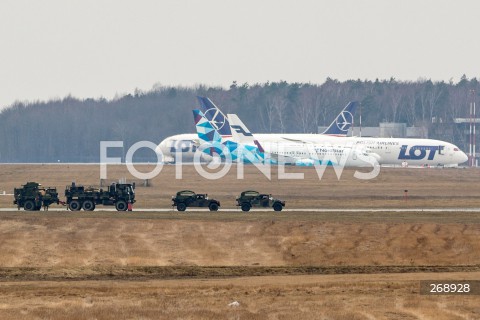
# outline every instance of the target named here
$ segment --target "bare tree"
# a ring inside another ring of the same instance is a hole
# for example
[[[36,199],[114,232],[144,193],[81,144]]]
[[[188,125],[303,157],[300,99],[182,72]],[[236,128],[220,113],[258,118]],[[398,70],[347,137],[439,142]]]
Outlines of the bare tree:
[[[409,124],[415,125],[417,121],[417,117],[416,102],[417,98],[416,95],[417,85],[412,83],[409,83],[404,87],[403,92],[404,101],[405,105],[405,110],[404,108],[406,118]]]

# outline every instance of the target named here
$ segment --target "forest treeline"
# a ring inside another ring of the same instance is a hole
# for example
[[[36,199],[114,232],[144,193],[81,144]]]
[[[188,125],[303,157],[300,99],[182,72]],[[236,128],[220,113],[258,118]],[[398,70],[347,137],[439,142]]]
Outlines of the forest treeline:
[[[469,105],[473,96],[478,94],[480,88],[476,78],[470,79],[464,76],[457,82],[433,82],[424,78],[414,82],[398,81],[394,79],[370,81],[358,80],[340,81],[329,78],[322,84],[275,82],[260,84],[238,84],[234,81],[229,88],[198,86],[194,88],[182,87],[156,86],[150,91],[137,90],[132,94],[128,94],[111,99],[78,99],[70,96],[60,99],[43,102],[16,103],[0,112],[0,162],[99,162],[100,141],[124,140],[125,150],[135,143],[144,140],[158,143],[166,137],[174,134],[195,132],[191,110],[198,106],[196,95],[207,96],[226,112],[239,114],[252,132],[273,133],[283,132],[298,133],[316,133],[318,127],[328,125],[348,101],[355,100],[361,102],[363,126],[378,126],[378,122],[404,122],[411,126],[424,126],[430,129],[437,123],[452,123],[454,118],[469,116]],[[462,139],[463,135],[448,126],[448,131],[428,130],[433,134],[448,140]],[[140,150],[135,154],[137,161],[155,161],[154,151]],[[461,145],[466,141],[452,141]]]

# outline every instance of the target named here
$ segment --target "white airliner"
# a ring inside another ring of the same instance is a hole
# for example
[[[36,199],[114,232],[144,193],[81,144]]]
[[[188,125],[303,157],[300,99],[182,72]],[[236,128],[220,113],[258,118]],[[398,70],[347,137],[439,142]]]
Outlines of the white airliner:
[[[250,145],[259,149],[251,149],[250,152],[260,152],[264,154],[263,159],[270,158],[272,163],[282,164],[291,164],[299,166],[311,166],[316,164],[349,167],[373,167],[378,165],[378,155],[374,153],[367,153],[365,147],[360,145],[353,145],[344,144],[335,146],[326,141],[310,143],[303,143],[290,141],[272,142],[262,142],[258,141],[236,114],[228,114],[228,118],[232,131],[232,136],[231,140],[242,145]],[[346,139],[344,138],[335,138],[338,139]]]
[[[371,138],[349,137],[342,139],[337,139],[338,145],[345,143],[350,143],[357,146],[364,146],[368,152],[376,153],[379,157],[378,162],[385,165],[403,165],[405,164],[419,166],[456,166],[467,161],[468,156],[455,145],[448,142],[431,139],[390,138]]]
[[[306,141],[314,143],[325,140],[319,136],[336,137],[345,137],[353,123],[354,116],[358,103],[352,100],[347,105],[324,132],[320,134],[255,134],[256,138],[263,143],[276,142],[297,142],[302,143]],[[199,140],[197,134],[193,133],[191,134],[181,134],[168,137],[158,145],[157,149],[161,151],[164,157],[164,162],[175,162],[175,156],[181,156],[182,161],[191,161],[197,148],[195,141]],[[216,105],[209,99],[205,97],[197,97],[200,103],[201,108],[205,116],[224,139],[232,136],[231,128],[228,119]]]
[[[267,152],[281,156],[291,156],[304,159],[296,162],[299,166],[313,164],[316,155],[320,160],[333,153],[339,160],[345,152],[350,153],[344,166],[360,166],[371,165],[375,162],[365,156],[370,155],[381,165],[447,166],[455,166],[468,160],[468,156],[456,146],[444,141],[429,139],[387,138],[336,137],[331,137],[319,135],[316,142],[305,141],[301,142],[265,142],[258,139]],[[240,136],[249,131],[237,116],[228,114],[233,131],[237,133],[236,138],[240,142]]]
[[[290,152],[290,155],[303,156],[307,159],[313,155],[307,154],[320,145],[340,148],[355,147],[356,152],[352,153],[352,157],[367,153],[371,154],[381,165],[455,166],[468,160],[468,156],[456,146],[444,141],[429,139],[392,138],[376,138],[346,137],[342,134],[329,135],[325,134],[255,134],[255,138],[263,145],[268,146],[269,150],[280,155],[281,152]],[[175,152],[181,152],[183,160],[187,157],[193,158],[198,138],[197,134],[184,134],[170,137],[164,140],[158,147],[166,157],[165,161],[174,160]],[[334,128],[338,130],[348,129],[353,121],[353,115],[344,112],[348,105],[332,123],[328,129]],[[224,138],[229,136],[222,133],[228,124],[228,130],[231,136],[231,125],[221,111],[212,103],[215,109],[213,113],[217,118],[220,113],[224,119],[216,121],[206,117],[217,130],[220,122],[221,127],[218,131]]]
[[[284,142],[269,142],[271,143],[260,142],[272,152],[281,152],[281,150],[288,150],[289,154],[298,155],[309,155],[313,147],[316,151],[317,145],[330,146],[335,150],[337,148],[353,148],[361,154],[365,153],[370,154],[377,160],[380,165],[393,165],[434,166],[456,166],[467,161],[468,159],[467,155],[456,146],[450,143],[444,141],[429,139],[384,138],[371,138],[348,137],[344,138],[324,139],[321,141],[300,143],[293,143],[289,145]],[[358,155],[354,152],[352,156]]]

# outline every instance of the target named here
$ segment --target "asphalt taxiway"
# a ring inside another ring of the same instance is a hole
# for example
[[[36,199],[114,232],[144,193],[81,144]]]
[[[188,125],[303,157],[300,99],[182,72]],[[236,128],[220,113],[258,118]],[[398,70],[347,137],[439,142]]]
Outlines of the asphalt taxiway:
[[[454,207],[450,208],[353,208],[307,208],[284,208],[281,212],[351,212],[349,213],[360,212],[362,213],[367,212],[440,212],[480,212],[480,208],[465,208]],[[168,208],[134,208],[133,212],[137,211],[140,212],[168,212],[177,211],[176,209]],[[97,212],[117,212],[117,210],[113,208],[108,208],[98,207],[94,210]],[[273,209],[269,208],[252,208],[249,212],[273,212]],[[187,211],[194,212],[209,212],[209,208],[188,208]],[[242,212],[241,209],[229,208],[224,209],[219,209],[218,212]],[[51,207],[48,211],[59,212],[65,211],[66,212],[72,212],[64,208],[55,208]],[[0,208],[0,212],[6,212],[19,211],[14,207],[9,208]],[[23,212],[23,209],[19,210]]]

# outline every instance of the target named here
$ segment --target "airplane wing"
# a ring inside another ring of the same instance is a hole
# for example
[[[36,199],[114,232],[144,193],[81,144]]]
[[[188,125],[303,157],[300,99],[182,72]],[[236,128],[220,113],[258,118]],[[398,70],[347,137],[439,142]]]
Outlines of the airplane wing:
[[[298,159],[297,159],[293,157],[281,155],[274,153],[268,153],[268,156],[278,164],[295,164]]]
[[[310,143],[308,142],[303,140],[290,138],[282,137],[281,137],[282,139],[293,142],[300,143]]]
[[[309,144],[312,143],[314,144],[318,142],[317,141],[313,141],[298,139],[289,138],[285,137],[281,137],[281,139],[292,142],[299,143]],[[336,138],[336,136],[331,136],[332,138]]]

